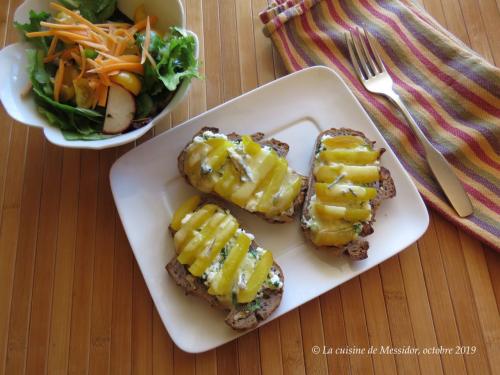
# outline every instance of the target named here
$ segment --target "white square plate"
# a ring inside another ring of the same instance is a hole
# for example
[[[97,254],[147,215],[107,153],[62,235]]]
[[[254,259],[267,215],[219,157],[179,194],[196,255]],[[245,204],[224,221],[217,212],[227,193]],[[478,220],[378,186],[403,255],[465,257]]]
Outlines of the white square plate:
[[[374,234],[368,237],[370,243],[369,258],[355,263],[345,257],[333,258],[327,253],[317,251],[303,239],[298,220],[287,224],[270,224],[237,208],[231,210],[246,229],[255,234],[257,242],[262,246],[273,251],[276,261],[284,270],[285,284],[283,302],[267,322],[350,279],[394,255],[417,240],[427,228],[429,219],[425,205],[411,180],[384,139],[343,81],[330,68],[314,67],[292,74],[263,86],[196,117],[135,148],[120,158],[113,166],[110,176],[112,189],[117,208],[132,248],[158,311],[173,341],[183,350],[189,352],[202,352],[223,344],[243,334],[234,331],[224,323],[225,314],[193,296],[186,296],[167,274],[165,266],[174,255],[173,243],[167,229],[174,211],[183,200],[196,192],[180,177],[177,167],[177,155],[202,126],[215,126],[225,133],[234,131],[243,135],[261,131],[290,145],[289,162],[292,168],[307,176],[316,135],[321,131],[333,127],[346,127],[362,131],[380,147],[385,147],[387,151],[382,158],[382,164],[390,170],[397,188],[397,197],[383,203],[377,214]]]

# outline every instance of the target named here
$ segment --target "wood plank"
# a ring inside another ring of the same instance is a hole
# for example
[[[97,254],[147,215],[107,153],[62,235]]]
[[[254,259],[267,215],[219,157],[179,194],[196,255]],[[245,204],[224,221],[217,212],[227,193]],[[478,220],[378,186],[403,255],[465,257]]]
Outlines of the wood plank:
[[[497,306],[500,310],[500,257],[498,253],[494,250],[483,245],[484,252],[491,280],[492,287],[496,298]]]
[[[351,370],[348,356],[336,354],[335,351],[338,348],[343,348],[347,347],[347,338],[344,319],[343,308],[340,293],[340,289],[338,287],[320,296],[320,299],[322,315],[322,319],[325,341],[325,345],[334,349],[333,355],[327,356],[328,368],[328,372],[331,374],[344,374],[351,373]]]
[[[480,54],[484,58],[491,63],[493,63],[493,57],[490,48],[487,35],[481,14],[481,10],[477,2],[475,2],[460,0],[460,4],[462,11],[463,22],[466,28],[471,48]]]
[[[305,367],[301,332],[299,310],[295,309],[280,317],[279,321],[280,335],[283,371],[284,374],[305,374]]]
[[[193,354],[187,353],[181,350],[176,346],[174,346],[174,359],[173,363],[174,367],[174,374],[187,375],[191,375],[195,374],[195,355]]]
[[[159,315],[156,309],[153,308],[153,354],[153,374],[164,375],[174,375],[173,364],[173,352],[174,344],[167,333]]]
[[[366,354],[355,354],[349,355],[350,366],[353,373],[366,374],[373,374],[374,370],[371,356],[366,353],[369,347],[369,341],[361,290],[359,278],[357,277],[339,286],[342,303],[347,342],[345,349],[351,349],[353,350],[364,349]]]
[[[115,232],[115,246],[114,269],[113,296],[112,329],[110,366],[112,374],[129,374],[132,370],[132,309],[133,269],[134,258],[121,223],[117,221]]]
[[[39,210],[40,219],[38,227],[33,288],[29,321],[28,349],[26,368],[26,374],[36,374],[47,367],[48,348],[52,306],[52,292],[53,288],[57,235],[58,231],[60,195],[61,189],[62,149],[56,146],[47,143],[45,152],[46,156],[44,161],[41,200]]]
[[[493,63],[499,66],[500,64],[500,39],[498,36],[498,25],[500,21],[500,10],[497,3],[495,3],[495,0],[478,0],[479,10],[481,18],[482,18],[486,34],[487,35],[482,37],[489,43],[489,47],[493,58]]]
[[[255,49],[257,72],[257,77],[259,85],[269,82],[275,79],[274,70],[273,54],[272,49],[273,49],[272,44],[268,38],[262,33],[262,24],[258,15],[267,5],[267,0],[252,0],[253,24],[253,28]]]
[[[15,124],[12,131],[12,137],[10,143],[10,151],[8,155],[5,193],[3,199],[2,215],[3,219],[0,225],[0,282],[3,287],[0,290],[0,373],[4,372],[7,350],[8,331],[10,322],[11,305],[15,270],[15,266],[17,251],[19,227],[21,212],[22,189],[25,172],[25,150],[27,138],[27,127]]]
[[[223,79],[222,93],[222,97],[224,101],[231,99],[241,94],[242,86],[241,88],[240,66],[238,40],[234,35],[237,35],[236,14],[235,4],[234,0],[225,0],[219,2],[219,11],[220,29],[224,31],[220,33],[220,42],[223,47],[221,50]]]
[[[361,288],[363,297],[364,307],[366,314],[367,327],[371,346],[380,350],[379,348],[388,346],[392,347],[392,343],[387,311],[384,299],[384,294],[379,269],[378,267],[375,267],[360,275]],[[395,374],[397,369],[395,359],[393,354],[374,354],[372,358],[375,373],[380,374]]]
[[[203,0],[203,31],[204,40],[211,42],[209,48],[205,48],[205,62],[204,60],[206,83],[206,102],[208,109],[212,108],[222,102],[222,57],[220,35],[219,8],[219,1],[216,5],[212,0]]]
[[[238,348],[236,340],[230,342],[221,346],[216,349],[217,363],[217,375],[233,375],[239,373],[239,361]]]
[[[238,353],[239,374],[261,374],[260,357],[259,336],[258,331],[254,330],[254,331],[248,333],[241,337],[237,339]]]
[[[89,371],[93,374],[107,374],[110,370],[110,357],[112,314],[112,305],[114,270],[113,271],[115,244],[115,228],[116,214],[109,184],[109,171],[116,157],[115,149],[109,149],[99,152],[99,170],[96,227],[95,244],[93,292],[92,298],[91,321]]]
[[[282,358],[280,336],[280,327],[279,318],[268,323],[259,329],[260,360],[261,364],[261,370],[263,375],[279,375],[283,374]]]
[[[217,375],[217,361],[216,350],[212,350],[210,351],[198,354],[197,353],[195,361],[196,373],[198,375]]]
[[[492,374],[500,373],[500,317],[489,275],[485,257],[479,242],[468,235],[461,231],[459,234],[473,294],[478,313],[480,325],[481,325]]]
[[[132,331],[132,370],[133,374],[152,373],[152,320],[153,308],[152,301],[140,270],[136,262],[134,262],[133,273],[133,288]]]
[[[326,355],[321,353],[313,353],[312,347],[319,346],[322,350],[325,346],[325,341],[323,333],[322,317],[319,298],[316,298],[311,301],[301,306],[299,310],[300,312],[300,317],[303,351],[305,362],[306,373],[313,374],[320,374],[328,372],[328,368]]]
[[[418,246],[426,285],[437,338],[439,345],[445,348],[452,348],[461,344],[460,340],[455,316],[444,269],[443,261],[439,250],[439,243],[437,239],[434,223],[431,215],[431,219],[428,230],[418,242]],[[441,357],[444,373],[461,374],[466,372],[463,356],[459,355],[451,355],[443,354]]]
[[[85,149],[81,154],[81,168],[76,245],[73,281],[73,287],[69,353],[68,372],[87,372],[89,366],[92,290],[94,263],[96,218],[98,183],[98,153]]]
[[[434,347],[438,347],[436,335],[434,328],[432,315],[427,294],[426,286],[419,255],[417,245],[415,243],[398,255],[405,288],[406,296],[416,347],[421,349]],[[421,373],[424,374],[442,374],[443,372],[440,356],[434,355],[421,355],[418,357]]]
[[[80,151],[71,149],[64,149],[63,154],[61,185],[61,191],[57,240],[57,250],[55,262],[54,283],[52,298],[52,307],[47,370],[47,374],[61,374],[66,372],[68,368],[72,302],[72,293],[77,225],[78,201],[80,182]]]
[[[5,372],[9,374],[24,373],[26,362],[28,333],[33,281],[33,277],[37,236],[41,190],[43,174],[44,144],[42,132],[38,129],[30,128],[28,134],[27,152],[31,157],[27,160],[24,179],[19,227],[19,234],[11,306]]]
[[[412,329],[407,301],[403,279],[398,257],[394,256],[379,266],[383,285],[385,301],[389,320],[392,340],[392,344],[394,348],[415,347],[415,342]],[[415,354],[407,354],[403,355],[396,355],[395,358],[397,366],[399,372],[407,374],[416,374],[420,373],[417,357]]]
[[[200,76],[205,77],[205,46],[203,30],[203,17],[202,2],[195,0],[186,0],[187,27],[195,33],[197,34],[199,42],[199,59],[201,62],[199,65]],[[189,95],[189,116],[193,117],[205,111],[206,109],[206,79],[193,79],[191,89]]]
[[[489,372],[488,358],[475,304],[471,303],[473,299],[472,292],[457,230],[454,226],[439,215],[432,215],[435,225],[442,256],[448,284],[457,322],[461,343],[464,347],[475,346],[476,348],[475,353],[470,355],[464,355],[464,357],[468,373],[478,373],[485,374]]]
[[[256,56],[254,34],[252,18],[252,6],[251,1],[241,1],[235,0],[236,10],[237,38],[240,69],[239,73],[241,84],[241,90],[243,93],[248,91],[257,87],[258,78],[257,77]]]
[[[466,28],[464,24],[462,12],[459,0],[441,0],[443,9],[447,9],[444,13],[446,24],[442,26],[444,26],[464,43],[470,47],[470,43],[468,34]]]

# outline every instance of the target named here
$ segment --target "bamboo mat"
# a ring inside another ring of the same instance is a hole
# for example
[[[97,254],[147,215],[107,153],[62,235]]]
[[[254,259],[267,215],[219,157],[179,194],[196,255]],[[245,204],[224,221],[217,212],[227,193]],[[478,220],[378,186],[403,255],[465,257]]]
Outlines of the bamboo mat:
[[[128,373],[147,374],[321,374],[325,373],[382,374],[400,373],[409,374],[500,374],[500,255],[485,247],[432,212],[429,229],[421,239],[399,255],[259,329],[215,350],[197,355],[187,354],[176,348],[166,333],[155,310],[116,213],[109,188],[108,171],[115,159],[133,146],[97,152],[60,149],[46,142],[41,131],[14,123],[2,108],[0,112],[0,374]],[[141,142],[212,107],[283,75],[284,68],[261,31],[257,13],[266,7],[266,0],[185,0],[188,27],[197,33],[201,41],[202,71],[206,80],[196,82],[187,100],[170,117],[168,122],[142,138]],[[442,25],[491,62],[500,65],[500,39],[498,33],[500,3],[496,0],[424,0],[423,5]],[[475,347],[475,354],[447,354],[405,355],[401,354],[345,355],[341,351],[371,348],[448,348],[470,352]],[[2,46],[17,40],[12,25],[13,12],[21,0],[0,0],[0,35]],[[333,350],[332,354],[312,354],[313,346]]]

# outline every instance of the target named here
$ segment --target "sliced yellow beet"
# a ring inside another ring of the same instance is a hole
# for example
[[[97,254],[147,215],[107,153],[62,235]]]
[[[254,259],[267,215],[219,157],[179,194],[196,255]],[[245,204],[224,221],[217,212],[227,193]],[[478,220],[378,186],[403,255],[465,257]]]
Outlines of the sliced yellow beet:
[[[224,167],[223,173],[222,177],[218,180],[214,186],[214,191],[221,196],[225,198],[229,198],[233,192],[235,186],[240,182],[240,177],[238,172],[232,163],[227,163]]]
[[[347,208],[344,218],[344,220],[351,222],[357,222],[369,220],[371,215],[371,210],[367,208],[349,208],[348,210]]]
[[[283,189],[276,198],[273,206],[267,213],[277,212],[281,212],[286,210],[290,208],[300,192],[302,184],[302,181],[300,177],[298,177]]]
[[[263,194],[258,204],[258,211],[264,212],[270,208],[273,204],[272,200],[274,195],[278,192],[281,186],[287,172],[288,166],[287,162],[284,158],[279,158],[276,163],[275,168],[270,172],[271,177],[269,183],[264,187]]]
[[[319,165],[314,168],[314,175],[315,179],[319,182],[331,182],[335,180],[340,174],[342,170],[342,165],[329,166],[327,165]]]
[[[344,207],[328,205],[323,204],[316,202],[314,205],[314,214],[320,218],[324,220],[342,219],[345,215],[347,209]]]
[[[375,162],[378,158],[380,154],[380,150],[358,149],[333,149],[320,152],[320,159],[326,162],[337,162],[351,164],[355,164],[359,165],[368,164]]]
[[[210,204],[206,204],[195,212],[183,226],[175,233],[174,238],[174,244],[177,252],[181,249],[183,244],[192,236],[194,231],[203,224],[211,217],[213,213],[217,208],[217,206]]]
[[[312,242],[317,246],[341,246],[346,244],[353,240],[356,236],[355,232],[353,227],[343,228],[323,229],[317,232],[312,232]]]
[[[217,234],[215,240],[211,246],[210,250],[206,252],[199,253],[196,259],[189,268],[190,273],[197,277],[201,276],[210,265],[217,256],[222,249],[227,243],[234,235],[239,226],[236,220],[232,216],[228,216],[220,225],[220,230]]]
[[[341,184],[340,183],[330,186],[326,183],[316,183],[315,188],[317,197],[321,202],[330,203],[340,203],[359,202],[368,201],[376,197],[377,191],[375,188]]]
[[[241,185],[231,196],[231,201],[240,206],[241,207],[245,207],[245,206],[260,183],[271,171],[275,165],[279,157],[274,152],[270,152],[260,157],[258,155],[253,162],[252,169],[252,181],[246,182]]]
[[[200,203],[201,197],[197,195],[195,195],[184,201],[181,205],[175,212],[173,216],[172,221],[170,226],[174,231],[178,231],[180,228],[182,219],[188,214],[192,212],[197,208]]]
[[[346,175],[345,179],[350,181],[354,183],[364,184],[376,182],[380,179],[379,172],[379,166],[347,166],[347,165],[343,167],[342,172]],[[327,182],[332,182],[330,181],[324,181]]]
[[[220,146],[225,144],[228,142],[225,138],[221,137],[214,137],[212,138],[208,138],[205,142],[212,147],[210,148],[213,149],[220,147]]]
[[[200,232],[196,232],[194,236],[183,246],[181,252],[177,258],[178,261],[182,264],[192,264],[195,259],[201,250],[202,251],[205,247],[209,246],[209,244],[214,238],[221,222],[227,217],[227,214],[222,212],[217,212],[209,219],[205,226],[203,226]]]
[[[365,145],[366,144],[365,140],[358,136],[345,135],[341,136],[327,137],[322,140],[322,144],[327,148],[355,148],[361,145]]]
[[[257,155],[261,150],[261,146],[253,140],[250,136],[246,135],[244,135],[243,137],[242,135],[242,140],[244,147],[246,153],[253,156]]]
[[[236,244],[231,248],[227,257],[223,264],[222,268],[212,281],[212,282],[208,290],[209,294],[214,295],[225,295],[230,292],[238,267],[241,261],[245,256],[250,246],[252,240],[244,233],[240,233],[236,240]]]
[[[230,143],[225,141],[219,145],[211,150],[204,161],[203,164],[207,165],[212,171],[216,171],[220,169],[227,159],[228,155],[228,148],[230,145]]]
[[[260,288],[266,279],[269,272],[273,264],[273,258],[271,252],[265,251],[257,262],[253,272],[251,274],[247,283],[246,288],[238,291],[237,298],[238,303],[246,303],[250,302],[254,300]]]

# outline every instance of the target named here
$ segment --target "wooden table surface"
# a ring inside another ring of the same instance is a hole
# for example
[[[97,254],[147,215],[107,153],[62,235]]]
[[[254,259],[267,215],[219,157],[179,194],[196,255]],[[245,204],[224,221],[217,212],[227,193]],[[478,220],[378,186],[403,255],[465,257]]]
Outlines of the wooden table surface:
[[[114,160],[134,145],[97,152],[62,149],[48,143],[39,129],[25,127],[12,121],[2,107],[0,120],[0,373],[11,374],[115,373],[160,374],[300,374],[347,373],[500,374],[500,256],[432,212],[429,229],[421,239],[403,252],[371,270],[255,331],[217,349],[198,355],[187,354],[176,348],[163,327],[133,256],[116,212],[110,191],[108,175]],[[257,14],[266,6],[266,0],[185,0],[188,27],[198,34],[201,43],[202,71],[206,79],[196,81],[187,100],[160,126],[139,141],[143,141],[187,119],[284,74],[283,68],[268,39],[263,36]],[[500,66],[500,2],[496,0],[424,0],[423,5],[447,28],[488,60]],[[443,354],[409,355],[403,354],[345,355],[338,351],[362,349],[382,347],[462,350],[465,354]],[[0,11],[2,46],[17,40],[11,18],[21,0],[2,0]],[[333,350],[333,354],[312,354],[315,345]]]

